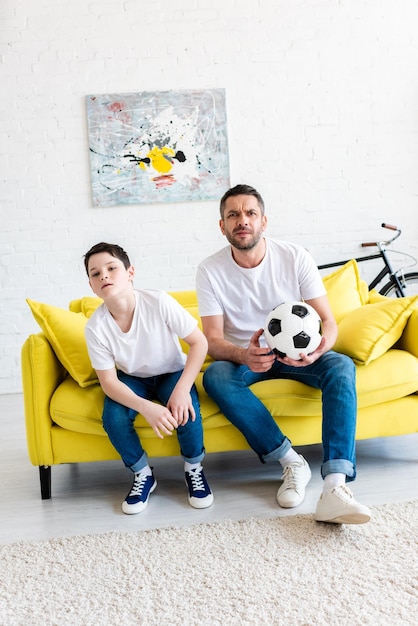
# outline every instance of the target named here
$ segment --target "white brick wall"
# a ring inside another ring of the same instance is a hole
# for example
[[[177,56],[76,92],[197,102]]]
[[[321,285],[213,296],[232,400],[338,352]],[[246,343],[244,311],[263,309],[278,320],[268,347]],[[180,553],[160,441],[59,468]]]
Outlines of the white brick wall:
[[[36,331],[25,297],[65,307],[70,299],[90,293],[83,271],[82,255],[91,245],[104,238],[124,245],[137,265],[138,285],[172,289],[194,288],[194,271],[199,260],[225,243],[219,232],[217,202],[207,202],[92,209],[85,104],[85,94],[221,87],[226,89],[232,184],[245,181],[258,187],[267,202],[270,235],[298,241],[310,249],[318,262],[359,254],[358,242],[379,236],[381,220],[401,224],[404,230],[402,247],[417,256],[418,150],[418,5],[415,0],[277,0],[185,0],[145,3],[134,0],[2,0],[0,5],[1,85],[0,114],[1,227],[0,238],[0,393],[20,391],[20,348],[28,333]]]

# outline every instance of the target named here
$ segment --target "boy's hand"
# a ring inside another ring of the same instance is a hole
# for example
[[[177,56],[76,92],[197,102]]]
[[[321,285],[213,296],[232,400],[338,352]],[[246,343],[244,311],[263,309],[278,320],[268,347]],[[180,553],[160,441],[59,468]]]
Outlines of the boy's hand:
[[[173,430],[178,426],[177,421],[168,408],[165,407],[150,401],[146,401],[146,406],[141,411],[141,413],[152,428],[159,438],[163,439],[165,435],[172,435]]]
[[[190,415],[193,422],[195,419],[195,413],[190,394],[189,392],[176,387],[173,391],[168,401],[167,406],[173,416],[177,421],[177,426],[181,426],[186,424]]]

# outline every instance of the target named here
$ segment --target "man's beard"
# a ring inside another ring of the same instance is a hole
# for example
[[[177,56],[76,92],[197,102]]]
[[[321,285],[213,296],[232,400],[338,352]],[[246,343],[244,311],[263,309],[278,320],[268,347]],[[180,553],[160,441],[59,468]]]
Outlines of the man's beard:
[[[251,250],[257,245],[261,238],[262,234],[262,230],[261,229],[255,233],[250,241],[244,242],[246,243],[240,241],[239,238],[236,239],[233,234],[226,232],[225,234],[228,241],[233,247],[239,250]]]

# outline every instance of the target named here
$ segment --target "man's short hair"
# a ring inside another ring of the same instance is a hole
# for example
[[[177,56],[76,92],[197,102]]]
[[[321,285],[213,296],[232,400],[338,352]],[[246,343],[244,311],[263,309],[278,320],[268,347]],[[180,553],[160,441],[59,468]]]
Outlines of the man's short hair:
[[[225,218],[224,217],[224,212],[226,200],[230,197],[240,195],[250,195],[254,196],[257,200],[261,210],[263,216],[264,215],[265,209],[264,201],[260,193],[254,188],[249,185],[243,184],[239,184],[229,189],[221,198],[220,205],[220,209],[221,219]]]
[[[131,265],[128,255],[122,247],[116,244],[110,244],[105,242],[101,242],[94,245],[84,256],[84,265],[88,276],[88,264],[91,257],[95,254],[103,252],[107,252],[113,257],[118,259],[123,262],[125,268],[128,269]]]

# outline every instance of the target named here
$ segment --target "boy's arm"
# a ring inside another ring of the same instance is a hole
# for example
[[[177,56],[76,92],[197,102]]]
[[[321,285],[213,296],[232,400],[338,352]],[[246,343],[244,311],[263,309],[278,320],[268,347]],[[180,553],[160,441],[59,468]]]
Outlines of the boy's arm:
[[[176,419],[178,425],[183,425],[188,421],[190,412],[193,421],[195,418],[195,413],[191,399],[190,391],[206,357],[208,344],[204,335],[200,329],[197,327],[187,336],[182,339],[189,345],[187,359],[183,371],[167,403],[167,407]]]
[[[122,405],[141,413],[156,433],[158,437],[162,438],[166,435],[171,435],[173,430],[177,427],[177,422],[168,408],[140,397],[135,394],[129,387],[117,378],[116,368],[105,370],[96,370],[97,375],[101,386],[104,392],[108,397]]]

